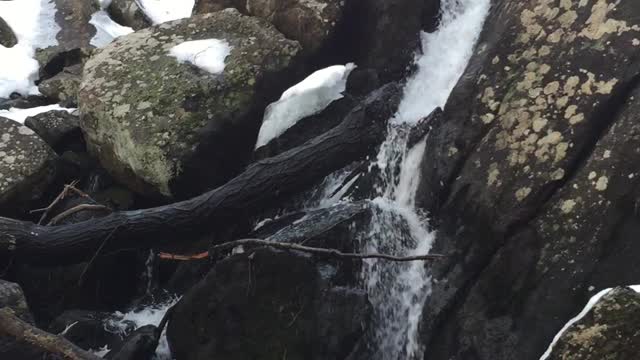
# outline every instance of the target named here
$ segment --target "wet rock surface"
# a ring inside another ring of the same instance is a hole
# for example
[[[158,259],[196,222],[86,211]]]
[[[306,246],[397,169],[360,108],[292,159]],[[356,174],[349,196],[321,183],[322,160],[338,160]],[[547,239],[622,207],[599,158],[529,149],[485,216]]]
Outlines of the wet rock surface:
[[[293,252],[284,252],[263,248],[228,258],[218,263],[206,277],[186,294],[176,306],[168,330],[170,345],[176,357],[183,359],[208,359],[214,357],[222,357],[228,359],[280,359],[286,354],[287,359],[339,359],[347,356],[366,327],[370,309],[366,296],[362,291],[348,286],[331,283],[334,272],[331,267],[306,255]]]
[[[11,47],[17,44],[17,39],[13,31],[9,25],[0,16],[0,45],[7,47]]]
[[[585,1],[581,3],[539,1],[524,3],[506,0],[494,4],[472,60],[443,110],[444,120],[431,130],[423,164],[422,205],[434,214],[441,231],[433,251],[453,254],[452,259],[432,268],[438,282],[425,306],[424,332],[430,359],[466,358],[481,359],[538,359],[557,331],[588,298],[590,285],[599,288],[637,281],[640,274],[626,265],[626,259],[640,252],[632,239],[637,235],[638,219],[631,210],[637,182],[634,158],[638,152],[636,137],[637,77],[640,72],[634,45],[639,29],[635,23],[640,7],[633,3],[617,4],[603,0]]]
[[[589,313],[565,331],[558,340],[547,359],[551,360],[570,359],[575,360],[634,359],[640,351],[640,342],[637,325],[640,314],[640,294],[628,288],[616,288],[609,292],[600,299]]]

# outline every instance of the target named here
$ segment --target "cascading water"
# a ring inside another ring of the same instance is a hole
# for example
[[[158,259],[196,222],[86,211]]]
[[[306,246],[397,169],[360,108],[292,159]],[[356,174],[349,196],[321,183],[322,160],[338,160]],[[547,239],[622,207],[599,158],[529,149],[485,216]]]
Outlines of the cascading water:
[[[420,175],[419,169],[426,145],[426,138],[409,149],[407,143],[410,127],[429,114],[437,107],[444,105],[449,95],[468,63],[490,6],[490,0],[442,0],[440,29],[433,34],[421,33],[423,54],[417,57],[418,70],[406,85],[403,98],[396,115],[390,122],[387,138],[381,147],[375,164],[381,170],[376,189],[378,196],[372,200],[374,211],[368,234],[360,234],[364,252],[379,252],[409,255],[424,254],[429,252],[434,235],[425,228],[426,218],[415,208],[415,197]],[[424,347],[419,341],[418,328],[423,306],[428,295],[430,282],[423,263],[417,262],[406,264],[371,260],[365,262],[362,275],[371,302],[376,310],[372,329],[366,336],[369,359],[417,359],[423,357]]]

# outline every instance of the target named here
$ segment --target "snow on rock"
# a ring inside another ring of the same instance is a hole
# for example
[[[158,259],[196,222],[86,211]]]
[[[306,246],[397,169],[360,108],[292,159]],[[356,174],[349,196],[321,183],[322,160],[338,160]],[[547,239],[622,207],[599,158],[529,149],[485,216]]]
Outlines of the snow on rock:
[[[7,110],[0,110],[0,117],[8,118],[18,122],[22,124],[27,117],[34,116],[38,114],[50,111],[57,110],[62,110],[66,111],[70,113],[76,110],[76,108],[64,108],[56,104],[52,104],[54,105],[49,105],[37,107],[23,109],[19,108],[11,108]]]
[[[155,24],[166,22],[183,18],[190,17],[196,0],[137,0],[138,5],[149,19]]]
[[[105,46],[111,42],[116,38],[120,36],[126,35],[134,31],[132,28],[123,26],[117,23],[111,19],[106,11],[103,10],[93,13],[90,22],[96,29],[96,33],[90,42],[90,44],[97,47],[101,47]]]
[[[217,74],[222,73],[225,67],[225,58],[230,55],[232,48],[226,40],[212,39],[187,41],[173,47],[170,51],[170,55],[176,57],[179,62],[184,63],[190,63],[204,70],[213,74]]]
[[[546,360],[551,354],[553,349],[556,344],[560,339],[565,332],[572,326],[579,321],[589,313],[592,309],[600,300],[604,296],[614,288],[607,288],[595,294],[587,303],[581,312],[576,316],[567,322],[561,330],[556,334],[551,343],[545,352],[540,358],[540,360]],[[640,294],[640,285],[633,285],[627,287]]]
[[[8,98],[11,93],[16,92],[26,95],[39,93],[34,83],[38,76],[38,62],[33,58],[36,49],[57,45],[56,34],[60,31],[60,27],[56,24],[55,19],[56,8],[52,0],[21,0],[19,1],[0,1],[0,15],[11,28],[18,39],[18,43],[10,49],[0,45],[0,98]]]
[[[107,9],[110,5],[112,1],[113,0],[98,0],[101,9]]]
[[[277,102],[271,103],[266,109],[263,121],[255,147],[258,148],[265,145],[304,118],[317,113],[326,108],[330,103],[343,97],[342,93],[345,89],[348,76],[356,66],[352,62],[345,65],[335,65],[316,71],[299,83],[285,91]]]
[[[117,312],[114,315],[114,319],[107,320],[109,327],[120,329],[123,336],[132,321],[135,325],[135,329],[147,325],[151,325],[158,326],[168,310],[179,301],[180,297],[171,297],[165,301],[125,313]],[[155,360],[173,360],[166,337],[166,328],[162,334],[155,355]]]

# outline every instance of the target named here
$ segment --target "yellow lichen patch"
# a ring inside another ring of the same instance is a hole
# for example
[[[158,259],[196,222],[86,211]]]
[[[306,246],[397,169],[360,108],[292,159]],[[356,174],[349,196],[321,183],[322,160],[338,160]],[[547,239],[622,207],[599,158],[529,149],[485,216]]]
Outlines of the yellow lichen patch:
[[[516,191],[515,196],[518,201],[521,201],[525,199],[531,192],[531,188],[527,187],[523,187],[525,188],[521,188]]]
[[[571,199],[563,201],[563,202],[561,206],[561,211],[566,214],[572,212],[576,204],[576,201]]]
[[[601,176],[597,181],[595,186],[596,190],[601,191],[603,191],[607,189],[608,185],[608,178],[605,176]]]
[[[498,164],[496,163],[492,163],[489,168],[488,172],[487,185],[490,186],[494,185],[499,186],[498,177],[500,173],[498,169]]]
[[[598,0],[592,7],[590,16],[586,22],[586,27],[582,29],[579,35],[592,40],[600,40],[604,35],[616,33],[619,34],[633,29],[627,25],[626,21],[621,21],[609,18],[608,19],[609,12],[616,8],[616,2],[609,3],[605,0]]]

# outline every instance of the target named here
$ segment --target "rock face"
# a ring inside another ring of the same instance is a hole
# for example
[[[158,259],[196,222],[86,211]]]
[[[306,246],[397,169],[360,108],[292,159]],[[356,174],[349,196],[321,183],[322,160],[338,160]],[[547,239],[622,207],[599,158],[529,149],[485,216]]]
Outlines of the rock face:
[[[637,115],[640,108],[638,81],[640,62],[637,57],[640,3],[602,0],[568,1],[530,1],[496,0],[470,64],[449,99],[441,121],[431,130],[423,164],[422,205],[433,214],[439,226],[439,237],[432,251],[455,255],[431,268],[437,282],[425,307],[423,327],[429,359],[538,359],[557,331],[590,297],[590,287],[601,288],[638,282],[640,270],[629,266],[640,254],[637,238],[640,224],[634,208],[639,184],[640,128]]]
[[[4,46],[5,47],[13,47],[16,43],[17,45],[17,39],[13,31],[7,23],[0,16],[0,45]]]
[[[121,25],[130,27],[135,30],[139,30],[147,27],[151,25],[151,23],[146,17],[135,0],[113,0],[108,7],[108,11],[112,19]]]
[[[262,248],[251,252],[237,255],[218,262],[211,272],[185,295],[176,306],[168,327],[168,337],[173,354],[178,359],[283,359],[345,359],[362,333],[369,317],[370,306],[364,293],[347,286],[332,283],[332,267],[305,255]]]
[[[60,146],[64,146],[66,142],[71,142],[73,138],[80,136],[79,120],[77,115],[73,115],[66,111],[60,110],[41,113],[25,119],[25,126],[31,129],[37,134],[50,146],[55,149]]]
[[[53,179],[55,172],[55,163],[56,155],[50,147],[30,129],[12,120],[0,117],[0,215],[7,215],[19,213],[32,200],[39,198]]]
[[[594,307],[587,315],[569,328],[562,335],[554,346],[548,360],[603,360],[607,359],[626,360],[635,359],[640,352],[640,341],[637,324],[640,320],[640,294],[628,288],[617,288],[607,293]]]
[[[77,107],[78,89],[80,85],[83,67],[82,64],[77,64],[65,68],[59,73],[52,77],[41,82],[38,86],[38,90],[44,95],[52,99],[65,107]]]
[[[252,148],[265,105],[282,91],[287,80],[286,71],[291,75],[295,56],[300,48],[297,43],[286,39],[264,20],[244,16],[232,9],[171,22],[144,29],[119,39],[99,51],[86,63],[80,96],[81,124],[89,147],[114,177],[141,193],[171,196],[177,193],[191,195],[222,183],[242,167]],[[188,63],[180,63],[168,53],[175,46],[186,41],[212,38],[223,39],[233,48],[226,58],[224,71],[220,74],[209,73]]]
[[[344,1],[336,0],[320,0],[302,1],[280,0],[273,1],[259,0],[198,0],[195,5],[194,13],[198,14],[212,12],[231,7],[235,8],[244,14],[260,17],[269,21],[288,38],[299,41],[305,53],[312,54],[322,47],[334,33],[337,24],[341,18]]]

